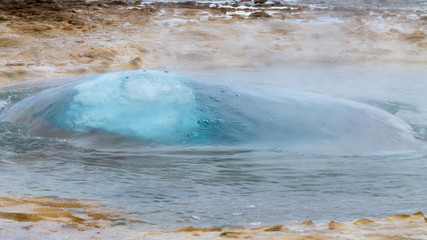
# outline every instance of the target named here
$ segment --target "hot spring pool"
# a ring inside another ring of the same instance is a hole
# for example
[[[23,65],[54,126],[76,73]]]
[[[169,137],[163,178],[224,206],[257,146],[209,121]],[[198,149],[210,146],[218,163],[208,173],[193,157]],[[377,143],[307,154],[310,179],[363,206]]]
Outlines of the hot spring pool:
[[[427,196],[425,133],[426,108],[423,104],[427,87],[421,80],[427,76],[423,70],[401,70],[397,73],[372,70],[348,70],[317,70],[293,70],[284,76],[282,71],[258,73],[224,73],[216,75],[216,79],[231,77],[233,84],[218,80],[199,80],[166,72],[141,70],[102,74],[55,87],[39,88],[35,87],[13,88],[0,92],[0,195],[36,195],[98,200],[107,206],[121,207],[135,217],[148,223],[142,228],[171,229],[191,225],[200,227],[213,226],[259,225],[311,219],[319,221],[344,220],[366,217],[382,217],[399,212],[411,212],[426,210],[423,203]]]

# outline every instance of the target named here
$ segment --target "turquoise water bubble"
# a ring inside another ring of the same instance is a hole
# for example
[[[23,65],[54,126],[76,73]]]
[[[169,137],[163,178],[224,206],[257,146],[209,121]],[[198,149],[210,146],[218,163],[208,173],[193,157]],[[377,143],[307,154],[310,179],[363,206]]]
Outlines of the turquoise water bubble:
[[[381,110],[359,103],[313,94],[282,89],[269,89],[246,86],[232,87],[189,78],[166,72],[137,70],[107,73],[95,76],[45,91],[24,100],[13,107],[2,116],[1,120],[25,126],[31,134],[53,137],[72,137],[82,139],[96,135],[96,140],[119,137],[116,142],[135,141],[146,144],[185,145],[252,145],[277,148],[301,148],[311,151],[348,151],[370,151],[413,148],[418,143],[410,126],[396,117]]]

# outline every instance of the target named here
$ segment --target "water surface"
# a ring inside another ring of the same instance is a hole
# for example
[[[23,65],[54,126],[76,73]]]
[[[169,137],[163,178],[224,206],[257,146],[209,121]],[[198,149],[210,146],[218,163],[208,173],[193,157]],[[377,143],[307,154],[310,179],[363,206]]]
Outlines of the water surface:
[[[41,136],[32,132],[32,126],[0,121],[0,193],[4,195],[19,194],[95,199],[108,206],[121,207],[136,218],[152,223],[139,227],[161,229],[174,229],[189,225],[198,226],[263,225],[307,220],[322,221],[383,217],[396,213],[405,212],[426,211],[424,202],[427,197],[425,183],[426,177],[425,122],[427,113],[424,101],[426,71],[417,69],[334,69],[288,69],[262,72],[232,71],[212,74],[206,73],[193,73],[193,77],[206,78],[202,82],[214,83],[241,92],[249,85],[262,86],[262,94],[271,90],[272,97],[279,92],[299,92],[298,97],[307,97],[313,105],[313,93],[322,104],[340,102],[356,104],[358,109],[375,109],[373,113],[397,119],[410,127],[415,143],[403,146],[398,142],[375,137],[375,133],[369,132],[380,144],[370,143],[368,148],[360,137],[351,138],[344,144],[333,142],[319,148],[318,141],[304,141],[304,147],[286,147],[290,145],[223,144],[210,144],[203,141],[196,144],[156,143],[134,145],[117,149],[110,141],[101,144],[87,144],[88,138],[83,143],[70,136]],[[0,105],[2,113],[6,113],[16,102],[43,90],[33,87],[7,89],[0,93]],[[321,119],[310,119],[314,122],[335,117]],[[356,147],[345,148],[348,143]]]

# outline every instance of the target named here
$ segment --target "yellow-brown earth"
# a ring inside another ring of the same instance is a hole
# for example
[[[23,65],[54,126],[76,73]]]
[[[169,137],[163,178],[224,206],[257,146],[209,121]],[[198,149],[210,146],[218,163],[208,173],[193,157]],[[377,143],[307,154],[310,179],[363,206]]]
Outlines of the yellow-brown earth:
[[[380,65],[392,66],[399,65],[422,66],[427,63],[427,42],[425,34],[427,21],[419,11],[399,10],[337,8],[313,9],[303,6],[279,4],[272,6],[261,5],[255,8],[212,5],[204,3],[156,3],[144,5],[118,2],[50,1],[2,0],[0,11],[0,83],[11,83],[16,81],[61,78],[79,75],[140,68],[179,71],[193,71],[235,68],[252,69],[287,66],[337,66],[348,65],[357,66]]]
[[[39,236],[48,236],[52,234],[70,234],[77,239],[82,236],[86,239],[108,239],[112,236],[129,239],[225,239],[229,238],[246,239],[305,240],[340,239],[362,239],[379,240],[392,239],[396,240],[425,239],[427,235],[427,224],[423,213],[419,212],[412,214],[396,214],[383,219],[361,219],[350,222],[342,222],[332,221],[328,223],[307,221],[302,223],[290,223],[286,225],[276,225],[257,228],[237,227],[215,228],[217,227],[207,228],[186,227],[173,231],[163,231],[143,230],[148,223],[131,219],[129,213],[120,212],[100,206],[98,202],[86,200],[48,197],[12,196],[14,197],[0,197],[0,220],[3,231],[14,222],[20,222],[20,228],[13,231],[33,231],[37,228]],[[128,228],[128,224],[138,225],[140,227]],[[119,222],[126,222],[125,225]]]

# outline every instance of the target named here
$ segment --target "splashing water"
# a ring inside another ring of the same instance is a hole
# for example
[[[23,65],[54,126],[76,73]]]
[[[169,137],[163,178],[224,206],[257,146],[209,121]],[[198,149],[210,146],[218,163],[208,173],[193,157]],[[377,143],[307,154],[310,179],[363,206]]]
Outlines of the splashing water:
[[[112,138],[120,136],[131,141],[136,141],[148,144],[185,145],[249,145],[287,148],[307,146],[311,149],[336,150],[338,143],[341,150],[376,151],[414,148],[418,145],[410,126],[392,115],[366,105],[301,92],[264,90],[259,88],[234,89],[226,86],[212,84],[187,78],[166,72],[146,71],[127,71],[103,74],[46,91],[18,103],[1,117],[2,121],[24,125],[32,135],[69,137],[79,133],[78,138],[96,134],[111,134]]]

